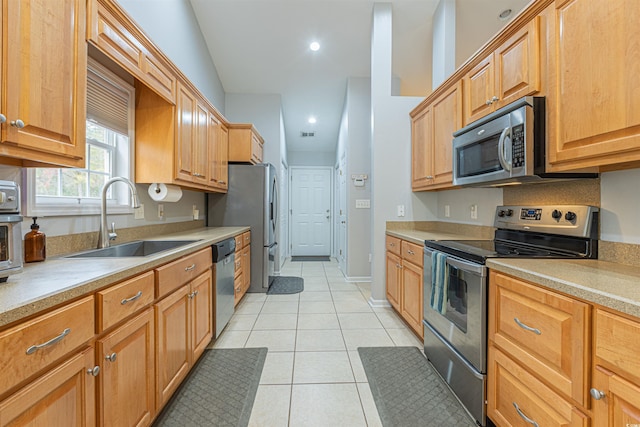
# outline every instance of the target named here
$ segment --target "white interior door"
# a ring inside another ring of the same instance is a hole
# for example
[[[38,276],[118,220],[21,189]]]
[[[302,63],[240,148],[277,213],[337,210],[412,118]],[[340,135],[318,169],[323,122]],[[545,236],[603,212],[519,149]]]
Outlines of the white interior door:
[[[292,167],[290,171],[291,175],[291,228],[292,256],[329,256],[331,252],[331,168],[296,168]]]
[[[347,205],[346,166],[345,158],[343,157],[340,162],[339,170],[339,197],[338,204],[339,202],[338,217],[338,232],[337,230],[339,244],[338,251],[338,261],[341,269],[346,275],[347,247],[347,235],[346,230],[347,212]]]

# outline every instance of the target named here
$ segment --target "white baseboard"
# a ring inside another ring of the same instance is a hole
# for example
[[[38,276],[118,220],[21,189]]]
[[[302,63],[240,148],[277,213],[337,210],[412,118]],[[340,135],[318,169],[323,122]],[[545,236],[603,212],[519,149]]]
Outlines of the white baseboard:
[[[371,276],[355,276],[349,277],[345,276],[345,280],[348,282],[371,282]]]
[[[386,299],[382,300],[377,300],[372,297],[370,297],[368,301],[369,305],[373,308],[386,308],[391,307],[390,303]]]

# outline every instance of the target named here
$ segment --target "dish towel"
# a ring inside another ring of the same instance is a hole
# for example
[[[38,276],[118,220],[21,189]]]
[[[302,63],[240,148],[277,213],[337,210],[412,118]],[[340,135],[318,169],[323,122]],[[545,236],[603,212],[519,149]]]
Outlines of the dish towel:
[[[430,306],[435,310],[442,314],[446,314],[448,285],[449,283],[449,274],[447,261],[447,255],[441,252],[433,251],[431,257],[431,285]]]

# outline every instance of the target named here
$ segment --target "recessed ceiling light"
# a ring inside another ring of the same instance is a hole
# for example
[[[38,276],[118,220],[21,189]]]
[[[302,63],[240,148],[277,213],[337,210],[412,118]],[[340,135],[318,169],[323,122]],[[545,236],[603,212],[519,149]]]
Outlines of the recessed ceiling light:
[[[313,51],[318,51],[320,48],[320,44],[317,42],[312,42],[309,47]]]
[[[313,124],[314,124],[318,121],[317,120],[315,117],[311,116],[310,118],[309,116],[308,123]]]
[[[513,9],[506,9],[502,11],[501,11],[498,17],[501,20],[506,20],[511,16],[512,10]]]

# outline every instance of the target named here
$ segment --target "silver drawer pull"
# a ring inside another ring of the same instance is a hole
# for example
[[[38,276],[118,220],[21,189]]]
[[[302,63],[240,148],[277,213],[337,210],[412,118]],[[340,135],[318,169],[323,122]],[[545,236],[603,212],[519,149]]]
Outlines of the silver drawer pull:
[[[190,271],[194,269],[195,269],[196,265],[195,263],[190,266],[188,267],[185,267],[185,271]]]
[[[143,292],[142,291],[138,291],[135,295],[129,298],[124,299],[121,301],[121,305],[125,305],[130,302],[134,301],[140,298],[143,294]]]
[[[407,251],[409,255],[415,255],[415,253],[411,250],[409,250]]]
[[[87,374],[88,374],[95,377],[99,374],[100,370],[100,368],[99,366],[95,366],[95,367],[87,369]]]
[[[220,182],[219,180],[219,184],[224,185],[226,185],[226,182],[221,180]]]
[[[117,353],[113,352],[114,353],[105,356],[106,361],[115,362],[117,358]]]
[[[389,247],[390,246],[392,247],[396,245],[393,243],[389,243]]]
[[[517,325],[526,330],[534,333],[538,335],[541,335],[541,331],[539,329],[535,328],[533,328],[522,323],[518,318],[514,318],[514,322],[515,321]]]
[[[528,417],[519,409],[518,405],[514,402],[513,401],[513,406],[514,406],[517,412],[522,419],[531,424],[535,427],[539,427],[539,424],[535,421]]]
[[[50,346],[59,342],[71,332],[71,328],[65,328],[62,333],[54,338],[44,343],[38,345],[34,345],[30,347],[26,350],[26,355],[30,355],[36,352],[37,350]]]

